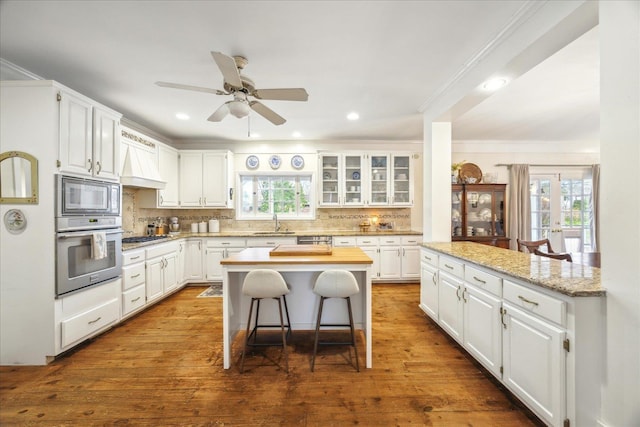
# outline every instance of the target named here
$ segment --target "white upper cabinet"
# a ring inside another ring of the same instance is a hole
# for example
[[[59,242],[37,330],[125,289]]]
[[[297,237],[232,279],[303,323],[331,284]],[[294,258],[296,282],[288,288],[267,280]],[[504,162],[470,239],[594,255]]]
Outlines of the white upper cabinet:
[[[404,207],[413,205],[413,171],[411,154],[344,154],[319,154],[319,207],[352,207],[373,206]]]
[[[165,188],[158,191],[158,198],[157,202],[159,207],[175,207],[179,206],[179,151],[163,144],[159,144],[158,149],[158,167],[160,175],[166,182]]]
[[[86,98],[67,91],[60,90],[60,122],[59,171],[112,180],[117,180],[119,176],[120,161],[119,157],[120,147],[120,114],[92,102]]]
[[[180,151],[180,165],[179,190],[181,207],[220,207],[229,208],[233,206],[232,201],[233,192],[231,186],[233,169],[230,165],[232,164],[232,153],[227,151]]]

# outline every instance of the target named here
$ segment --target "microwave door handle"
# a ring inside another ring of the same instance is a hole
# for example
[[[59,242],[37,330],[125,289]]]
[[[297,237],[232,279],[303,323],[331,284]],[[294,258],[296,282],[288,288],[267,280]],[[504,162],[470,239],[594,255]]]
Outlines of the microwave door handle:
[[[57,237],[62,238],[69,238],[86,237],[90,237],[94,234],[92,233],[86,233],[80,234],[76,232],[71,232],[67,233],[57,233]],[[105,231],[106,234],[116,234],[120,233],[121,234],[125,231],[120,229],[118,230]]]

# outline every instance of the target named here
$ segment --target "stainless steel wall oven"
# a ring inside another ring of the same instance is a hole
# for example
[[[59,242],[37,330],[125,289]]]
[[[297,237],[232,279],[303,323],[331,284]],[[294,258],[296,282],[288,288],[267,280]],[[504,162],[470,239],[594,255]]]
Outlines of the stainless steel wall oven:
[[[121,187],[118,183],[81,178],[58,174],[56,178],[56,296],[59,297],[103,283],[121,276],[122,266],[122,248]],[[92,253],[97,237],[104,252],[100,257]]]

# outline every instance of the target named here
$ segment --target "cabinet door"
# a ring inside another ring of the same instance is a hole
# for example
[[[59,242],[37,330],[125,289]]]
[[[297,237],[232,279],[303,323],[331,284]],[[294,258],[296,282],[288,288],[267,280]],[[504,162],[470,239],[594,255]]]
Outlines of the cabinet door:
[[[177,255],[175,252],[164,257],[163,284],[163,289],[164,293],[170,292],[178,287],[177,262]]]
[[[379,251],[377,247],[366,247],[359,247],[365,254],[371,258],[373,262],[371,268],[372,280],[376,280],[380,278],[380,256]]]
[[[163,285],[163,273],[164,261],[162,257],[158,257],[146,262],[146,301],[152,301],[162,296],[164,290]]]
[[[166,185],[164,189],[158,191],[158,206],[165,207],[177,207],[179,204],[179,158],[178,151],[170,147],[163,145],[159,145],[158,156],[158,165],[161,178],[166,181]]]
[[[220,261],[226,257],[226,248],[206,248],[205,259],[205,280],[210,281],[222,281],[222,267]]]
[[[344,178],[341,185],[341,193],[343,197],[342,201],[344,206],[357,206],[365,204],[363,188],[363,169],[362,167],[364,163],[362,155],[343,155],[343,171],[342,175]]]
[[[202,152],[191,153],[183,151],[180,155],[180,177],[179,181],[180,195],[180,206],[185,207],[198,207],[202,206],[202,191],[203,187],[202,170]]]
[[[320,156],[320,189],[319,206],[339,206],[341,202],[341,196],[342,178],[340,173],[341,167],[341,156],[336,154],[324,154]]]
[[[59,149],[60,171],[73,173],[82,175],[91,176],[93,172],[92,137],[92,106],[88,101],[61,91],[60,112],[60,142]]]
[[[94,176],[106,179],[118,179],[120,175],[120,117],[98,107],[94,107],[93,112],[93,154],[94,158],[93,171]]]
[[[430,265],[422,262],[421,269],[420,300],[420,306],[424,312],[437,322],[438,320],[438,276],[437,269]]]
[[[227,174],[227,159],[225,153],[203,153],[203,167],[202,165],[203,182],[202,205],[212,207],[227,207],[227,195],[228,191]]]
[[[380,246],[379,250],[380,254],[380,272],[379,277],[382,279],[397,279],[401,278],[401,246]]]
[[[420,246],[403,246],[402,249],[401,270],[403,279],[419,279],[421,275],[420,266]]]
[[[566,411],[566,358],[563,348],[563,341],[565,337],[565,331],[532,316],[520,310],[504,301],[503,306],[505,312],[502,319],[506,326],[503,330],[503,361],[504,365],[503,382],[539,416],[552,426],[562,426]]]
[[[438,293],[439,305],[439,323],[446,332],[450,334],[453,338],[462,343],[463,335],[463,306],[461,296],[463,289],[463,285],[462,280],[440,271],[439,274]]]
[[[369,178],[369,205],[389,205],[389,173],[389,155],[370,155],[368,176]]]
[[[203,275],[202,258],[202,240],[190,240],[186,242],[185,248],[186,252],[185,259],[185,269],[184,276],[186,281],[198,280],[202,280]]]
[[[391,204],[395,206],[411,206],[413,203],[413,188],[412,184],[413,180],[413,171],[411,167],[411,155],[392,155],[392,168],[391,175],[392,185],[391,183],[392,199]]]
[[[502,359],[502,327],[500,316],[501,300],[469,284],[465,284],[465,288],[462,294],[464,305],[464,348],[497,377],[501,378],[500,370]]]

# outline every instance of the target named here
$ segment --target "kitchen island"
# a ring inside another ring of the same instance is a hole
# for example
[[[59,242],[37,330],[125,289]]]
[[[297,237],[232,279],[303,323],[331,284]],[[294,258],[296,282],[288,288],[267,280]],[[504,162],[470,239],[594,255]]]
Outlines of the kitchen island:
[[[330,255],[271,255],[272,248],[249,248],[231,255],[220,262],[223,268],[223,332],[224,370],[231,367],[232,343],[238,331],[245,329],[249,310],[250,298],[242,296],[242,284],[245,276],[250,270],[267,268],[280,272],[291,287],[291,292],[287,295],[287,299],[292,330],[314,330],[319,299],[312,291],[315,281],[320,272],[331,269],[344,269],[352,272],[358,282],[360,293],[352,298],[352,308],[356,328],[364,331],[366,355],[366,368],[372,368],[371,309],[371,266],[373,261],[358,247],[333,247]],[[344,323],[348,321],[342,305],[333,304],[342,302],[337,300],[329,300],[323,312],[323,322],[332,323]],[[264,305],[261,315],[261,323],[278,323],[275,306]]]
[[[421,283],[420,308],[517,397],[549,426],[567,426],[596,425],[600,405],[601,363],[604,357],[605,291],[601,285],[599,268],[468,242],[424,242],[421,251]]]

